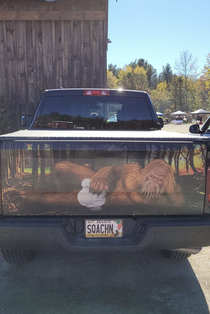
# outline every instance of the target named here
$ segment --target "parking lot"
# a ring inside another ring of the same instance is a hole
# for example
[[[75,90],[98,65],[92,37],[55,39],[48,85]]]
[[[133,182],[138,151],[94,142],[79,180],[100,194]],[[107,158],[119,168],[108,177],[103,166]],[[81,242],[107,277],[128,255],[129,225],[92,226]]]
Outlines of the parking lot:
[[[165,124],[163,128],[163,130],[168,131],[174,132],[185,133],[189,133],[189,128],[191,124],[189,123],[185,123],[178,125],[178,124],[176,125],[171,123],[169,124]]]
[[[78,253],[74,254],[62,253],[38,253],[34,261],[24,266],[15,266],[7,264],[1,260],[0,271],[0,313],[10,314],[27,313],[61,314],[66,313],[98,313],[102,314],[113,313],[134,313],[138,314],[159,313],[171,314],[180,313],[200,313],[205,314],[209,313],[210,303],[210,273],[209,248],[205,248],[198,255],[192,256],[187,260],[171,261],[163,258],[159,252],[148,252],[128,253],[124,252]]]
[[[33,261],[24,266],[8,265],[0,253],[0,313],[8,314],[31,313],[38,314],[89,313],[93,314],[97,313],[104,314],[110,313],[143,314],[154,314],[198,313],[205,314],[209,313],[210,305],[210,248],[204,248],[199,254],[192,256],[187,260],[170,261],[164,258],[158,251],[146,251],[133,253],[124,251],[120,252],[84,252],[71,254],[66,252],[54,253],[38,253]],[[189,125],[173,125],[169,124],[164,126],[164,130],[188,133]]]

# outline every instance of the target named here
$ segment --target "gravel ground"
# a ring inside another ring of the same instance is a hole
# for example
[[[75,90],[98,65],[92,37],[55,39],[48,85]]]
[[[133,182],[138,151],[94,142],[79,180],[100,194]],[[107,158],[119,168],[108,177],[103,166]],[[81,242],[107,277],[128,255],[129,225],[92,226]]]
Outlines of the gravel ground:
[[[168,131],[174,132],[185,133],[189,133],[189,128],[191,124],[187,123],[185,124],[178,125],[170,124],[165,124],[163,128],[163,130]]]
[[[0,259],[0,313],[9,314],[64,314],[68,313],[82,314],[86,313],[97,314],[154,314],[208,314],[210,307],[210,273],[209,248],[205,248],[197,255],[191,257],[187,260],[170,261],[161,256],[160,252],[140,252],[132,253],[106,252],[78,253],[74,254],[62,253],[40,253],[36,256],[35,260],[24,266],[8,265]]]

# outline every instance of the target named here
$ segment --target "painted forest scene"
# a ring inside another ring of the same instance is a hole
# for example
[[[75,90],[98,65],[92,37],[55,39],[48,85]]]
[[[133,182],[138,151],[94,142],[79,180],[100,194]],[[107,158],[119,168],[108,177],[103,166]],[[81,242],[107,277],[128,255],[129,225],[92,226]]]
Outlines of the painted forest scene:
[[[69,215],[73,214],[84,215],[105,214],[114,215],[118,214],[127,215],[193,214],[202,214],[205,191],[205,172],[206,146],[202,143],[148,143],[144,142],[138,143],[85,143],[45,142],[41,143],[33,142],[3,142],[2,149],[1,169],[2,173],[3,209],[4,214],[11,215]]]

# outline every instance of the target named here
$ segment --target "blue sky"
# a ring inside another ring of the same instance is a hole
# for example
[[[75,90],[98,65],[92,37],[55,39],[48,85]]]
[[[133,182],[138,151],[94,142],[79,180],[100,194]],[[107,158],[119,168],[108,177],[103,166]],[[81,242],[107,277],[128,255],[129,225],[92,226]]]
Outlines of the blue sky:
[[[149,62],[160,74],[162,67],[169,63],[171,66],[174,73],[175,71],[174,66],[176,58],[179,60],[180,52],[186,50],[190,52],[194,58],[198,57],[198,64],[202,70],[206,61],[207,54],[210,53],[210,1],[208,0],[130,0],[109,0],[109,12],[108,37],[112,42],[108,47],[108,58],[107,63],[117,64],[118,67],[122,67],[127,64],[136,59],[143,58]]]

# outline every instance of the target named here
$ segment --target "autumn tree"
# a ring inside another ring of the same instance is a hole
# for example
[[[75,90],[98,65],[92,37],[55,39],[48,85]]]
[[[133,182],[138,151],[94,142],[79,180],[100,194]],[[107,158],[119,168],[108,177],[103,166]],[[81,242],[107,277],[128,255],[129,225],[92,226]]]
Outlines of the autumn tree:
[[[114,89],[118,88],[117,81],[118,83],[118,78],[117,80],[116,76],[114,76],[112,71],[107,70],[107,87],[111,89]]]
[[[130,66],[126,66],[125,69],[122,69],[119,74],[119,79],[118,86],[124,88],[124,89],[137,90],[148,91],[148,82],[146,72],[144,68],[138,66],[134,69]]]
[[[157,112],[158,111],[165,113],[166,109],[170,108],[170,97],[169,92],[167,88],[167,84],[166,82],[162,82],[158,84],[156,89],[151,91],[150,95],[153,103]]]
[[[110,64],[108,67],[107,77],[108,87],[111,88],[123,87],[125,89],[141,90],[148,91],[154,103],[156,110],[160,111],[169,116],[171,112],[179,110],[184,111],[193,111],[200,108],[210,110],[210,52],[207,56],[203,71],[203,75],[197,79],[198,68],[197,63],[197,58],[193,58],[192,54],[187,51],[183,51],[180,53],[180,57],[175,64],[176,74],[173,74],[170,64],[167,63],[163,68],[157,79],[157,73],[153,66],[144,59],[142,58],[129,63],[129,65],[120,70],[116,65]]]
[[[206,78],[204,75],[197,80],[195,84],[196,92],[196,102],[198,106],[198,108],[201,108],[205,110],[210,108],[210,103],[209,90]]]
[[[203,73],[204,71],[204,76],[206,84],[206,86],[209,90],[210,88],[210,53],[209,53],[206,58],[206,64],[205,62]]]
[[[157,71],[152,65],[148,63],[145,59],[141,58],[142,59],[139,59],[129,63],[129,66],[133,69],[135,69],[137,67],[141,67],[145,69],[147,77],[148,83],[148,87],[151,89],[155,89],[157,86]]]

